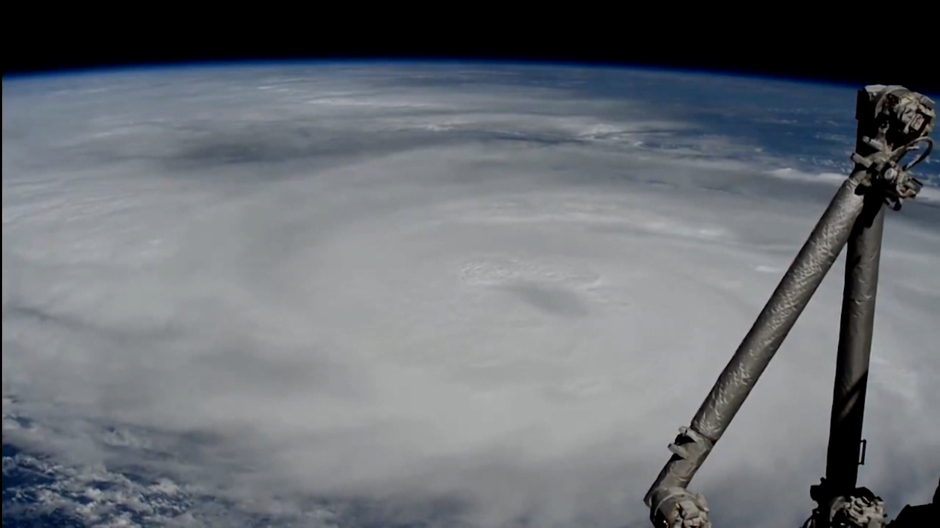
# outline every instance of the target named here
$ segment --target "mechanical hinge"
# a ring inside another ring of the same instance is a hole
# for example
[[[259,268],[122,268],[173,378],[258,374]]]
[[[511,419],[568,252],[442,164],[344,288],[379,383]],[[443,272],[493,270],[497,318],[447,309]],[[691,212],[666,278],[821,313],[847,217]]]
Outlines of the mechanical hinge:
[[[900,210],[902,200],[915,198],[924,185],[909,172],[912,168],[926,159],[932,150],[934,142],[931,137],[922,137],[914,139],[897,149],[891,150],[882,142],[876,139],[865,137],[861,140],[869,146],[878,150],[867,156],[862,156],[856,152],[851,155],[851,159],[860,166],[866,169],[867,184],[879,188],[884,194],[886,203],[895,210]],[[914,159],[903,165],[899,165],[905,154],[922,150]],[[927,148],[920,149],[920,144],[925,144]]]
[[[708,518],[709,509],[705,498],[700,494],[694,494],[682,487],[668,485],[651,489],[647,497],[651,510],[651,520],[657,528],[710,528],[711,524]],[[711,450],[714,444],[711,440],[688,426],[679,427],[679,436],[667,447],[675,456],[692,463],[695,468]]]

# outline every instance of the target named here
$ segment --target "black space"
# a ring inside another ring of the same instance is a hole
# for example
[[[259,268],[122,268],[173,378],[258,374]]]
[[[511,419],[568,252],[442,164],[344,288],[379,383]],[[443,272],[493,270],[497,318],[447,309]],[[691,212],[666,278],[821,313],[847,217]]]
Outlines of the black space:
[[[936,55],[926,51],[931,40],[917,31],[917,23],[900,30],[895,22],[883,27],[867,16],[863,26],[842,18],[825,23],[815,20],[820,13],[805,13],[786,4],[767,4],[773,9],[696,14],[678,5],[663,5],[665,13],[648,14],[651,4],[616,4],[605,10],[570,2],[551,9],[549,3],[492,11],[455,4],[433,4],[407,12],[407,6],[388,5],[392,13],[381,13],[369,5],[299,4],[290,9],[261,5],[233,14],[233,4],[218,13],[195,4],[187,8],[142,3],[133,10],[92,12],[87,6],[72,7],[72,13],[57,8],[6,19],[3,75],[130,66],[163,65],[196,62],[331,59],[451,59],[554,62],[650,66],[712,71],[844,84],[859,88],[867,84],[899,84],[930,95],[940,92],[940,79],[935,66]]]

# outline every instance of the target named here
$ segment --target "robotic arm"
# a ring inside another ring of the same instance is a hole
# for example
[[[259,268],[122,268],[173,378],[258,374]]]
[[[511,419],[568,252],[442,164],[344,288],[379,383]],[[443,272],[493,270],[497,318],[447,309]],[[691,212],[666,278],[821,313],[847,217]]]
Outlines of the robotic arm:
[[[884,527],[884,509],[881,500],[865,488],[856,488],[858,458],[868,370],[885,205],[899,211],[902,200],[914,198],[923,185],[908,172],[929,155],[934,141],[929,137],[936,120],[934,101],[899,86],[870,85],[858,92],[856,115],[858,129],[854,171],[841,186],[755,322],[728,363],[688,427],[684,427],[669,448],[673,454],[643,499],[657,528],[711,528],[708,505],[702,495],[690,493],[686,488],[734,417],[845,245],[848,250],[826,474],[820,485],[811,487],[811,496],[819,505],[805,528],[863,527],[874,528]],[[900,164],[906,154],[922,150],[911,162]],[[890,528],[909,526],[898,524],[901,517]]]

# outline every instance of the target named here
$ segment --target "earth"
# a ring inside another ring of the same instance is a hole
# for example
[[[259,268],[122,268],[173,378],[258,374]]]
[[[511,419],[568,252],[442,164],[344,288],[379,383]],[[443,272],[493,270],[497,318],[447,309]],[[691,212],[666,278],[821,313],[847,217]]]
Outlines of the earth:
[[[648,527],[643,496],[669,455],[666,446],[691,418],[847,173],[855,135],[855,87],[666,70],[478,63],[314,63],[143,69],[4,79],[2,110],[3,526],[500,527]],[[891,518],[906,504],[928,503],[940,474],[940,421],[927,419],[940,405],[940,166],[934,157],[918,167],[926,189],[887,218],[864,435],[869,444],[859,480],[884,498]],[[813,508],[808,487],[823,477],[844,266],[837,262],[742,409],[689,488],[707,496],[716,527],[798,526]]]

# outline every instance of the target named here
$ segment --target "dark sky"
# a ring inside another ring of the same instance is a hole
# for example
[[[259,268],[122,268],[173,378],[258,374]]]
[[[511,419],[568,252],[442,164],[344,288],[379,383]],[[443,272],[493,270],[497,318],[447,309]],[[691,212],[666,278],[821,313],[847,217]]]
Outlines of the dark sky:
[[[695,14],[634,12],[635,6],[626,4],[608,13],[591,6],[566,3],[564,12],[547,13],[553,21],[547,22],[545,6],[509,19],[501,12],[468,12],[460,4],[414,12],[370,13],[365,5],[353,6],[353,13],[329,10],[278,11],[255,5],[252,12],[215,14],[207,11],[181,12],[149,4],[128,14],[111,12],[93,13],[83,7],[69,13],[56,12],[54,20],[42,11],[7,22],[18,30],[5,32],[4,74],[100,67],[233,60],[363,58],[421,59],[425,58],[529,60],[660,66],[731,72],[841,83],[859,87],[866,84],[902,84],[915,91],[933,94],[940,92],[940,76],[932,66],[935,58],[923,51],[925,42],[914,33],[863,31],[847,20],[808,25],[816,17],[779,9],[732,13],[726,17],[713,12],[702,18]],[[793,21],[782,19],[787,12]]]

